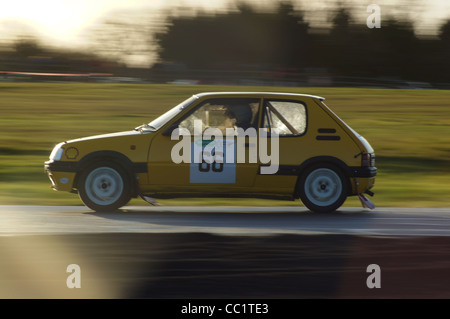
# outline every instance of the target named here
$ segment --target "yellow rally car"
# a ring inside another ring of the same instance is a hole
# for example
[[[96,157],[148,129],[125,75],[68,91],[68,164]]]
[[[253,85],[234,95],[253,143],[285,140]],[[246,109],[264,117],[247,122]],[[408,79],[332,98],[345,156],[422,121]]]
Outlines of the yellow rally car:
[[[252,197],[294,200],[300,198],[306,207],[315,212],[331,212],[339,208],[349,195],[358,195],[364,207],[374,207],[364,194],[374,195],[370,190],[374,184],[376,173],[374,150],[367,141],[336,116],[324,103],[324,98],[310,95],[279,93],[230,92],[195,94],[151,122],[129,131],[71,140],[56,145],[44,167],[55,190],[77,193],[86,206],[97,211],[110,211],[126,205],[130,199],[139,196],[150,202],[155,198],[192,197]]]

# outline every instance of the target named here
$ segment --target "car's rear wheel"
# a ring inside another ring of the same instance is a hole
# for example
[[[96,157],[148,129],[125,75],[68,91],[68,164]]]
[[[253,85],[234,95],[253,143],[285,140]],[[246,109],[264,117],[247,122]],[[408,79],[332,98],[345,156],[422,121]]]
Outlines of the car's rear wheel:
[[[84,204],[88,207],[96,211],[113,211],[127,204],[131,198],[131,178],[127,171],[117,164],[108,162],[97,162],[90,166],[81,173],[78,184],[79,195]]]
[[[348,184],[345,175],[336,167],[330,164],[321,164],[309,168],[300,177],[298,185],[298,190],[300,198],[306,207],[312,211],[316,212],[325,213],[332,212],[339,208],[346,200],[348,192]]]

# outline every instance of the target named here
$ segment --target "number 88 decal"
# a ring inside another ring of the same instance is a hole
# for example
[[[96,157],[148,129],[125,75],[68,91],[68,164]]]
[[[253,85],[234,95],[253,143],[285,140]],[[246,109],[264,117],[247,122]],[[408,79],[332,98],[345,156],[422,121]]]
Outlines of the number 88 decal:
[[[207,161],[202,160],[202,163],[199,163],[199,171],[202,172],[209,172],[211,169],[211,164],[206,162]],[[223,170],[224,165],[223,163],[213,162],[212,165],[212,171],[215,172],[222,172]]]
[[[224,168],[223,157],[223,153],[218,152],[217,155],[222,157],[220,162],[216,162],[216,157],[215,150],[214,150],[211,155],[214,160],[210,163],[206,162],[203,156],[202,157],[202,162],[198,164],[200,165],[198,167],[200,172],[208,172],[212,169],[213,172],[222,172]]]

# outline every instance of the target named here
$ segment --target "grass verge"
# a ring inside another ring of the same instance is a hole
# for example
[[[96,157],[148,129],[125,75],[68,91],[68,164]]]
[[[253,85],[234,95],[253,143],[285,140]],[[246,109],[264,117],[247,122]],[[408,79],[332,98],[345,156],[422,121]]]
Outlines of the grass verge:
[[[449,109],[450,91],[424,90],[359,89],[351,88],[305,88],[159,85],[151,84],[100,84],[78,83],[0,83],[0,204],[76,205],[81,203],[76,195],[51,191],[48,177],[44,173],[43,164],[55,144],[61,141],[78,137],[128,130],[151,120],[192,94],[208,91],[270,91],[314,94],[325,97],[327,105],[354,129],[367,138],[376,151],[379,174],[376,181],[374,203],[380,206],[409,207],[450,207],[450,124]],[[230,205],[227,199],[174,199],[160,201],[164,204],[175,205]],[[299,202],[243,200],[233,200],[233,205],[299,205]],[[356,198],[349,198],[345,205],[350,206],[360,205]],[[130,204],[142,204],[142,200],[133,200]]]

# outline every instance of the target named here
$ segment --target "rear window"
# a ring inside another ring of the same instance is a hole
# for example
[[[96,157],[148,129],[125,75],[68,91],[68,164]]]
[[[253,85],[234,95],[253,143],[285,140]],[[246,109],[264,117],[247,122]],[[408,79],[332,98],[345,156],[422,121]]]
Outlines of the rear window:
[[[302,102],[293,101],[266,100],[264,106],[265,109],[263,126],[269,130],[277,129],[278,134],[281,136],[298,136],[302,135],[306,132],[307,120],[306,107]]]

